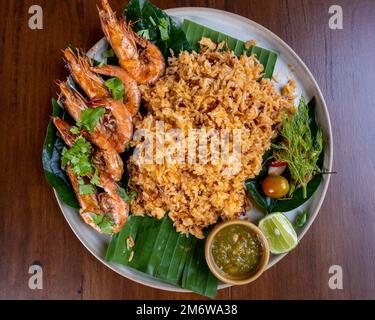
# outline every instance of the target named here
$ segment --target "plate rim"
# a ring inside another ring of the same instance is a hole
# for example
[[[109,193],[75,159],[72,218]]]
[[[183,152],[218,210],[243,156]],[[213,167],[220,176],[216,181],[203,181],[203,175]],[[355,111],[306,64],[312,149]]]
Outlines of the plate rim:
[[[307,74],[316,90],[322,103],[322,107],[327,123],[326,133],[330,141],[328,152],[330,156],[328,164],[328,170],[332,172],[333,158],[333,138],[331,122],[326,102],[319,86],[313,74],[304,62],[292,48],[282,39],[270,30],[258,23],[246,17],[227,11],[213,8],[201,7],[179,7],[175,8],[164,9],[165,12],[173,17],[173,13],[188,15],[187,11],[204,11],[207,13],[218,14],[230,16],[252,26],[262,32],[266,34],[281,44],[298,62],[302,68]],[[120,275],[132,281],[146,286],[165,291],[187,293],[192,292],[191,290],[187,290],[176,286],[170,285],[171,287],[166,288],[164,283],[156,278],[157,284],[143,282],[129,277],[129,275],[125,275],[118,269],[117,265],[106,261],[105,258],[98,255],[90,249],[84,238],[79,235],[72,221],[69,220],[62,207],[62,203],[54,188],[53,190],[60,209],[63,214],[65,219],[75,235],[88,251],[104,265]],[[330,175],[326,175],[322,194],[313,213],[310,217],[309,221],[298,236],[298,241],[301,241],[315,220],[319,213],[327,193],[328,188],[330,181]],[[268,265],[266,270],[269,270],[289,253],[285,253],[277,256]],[[88,54],[107,41],[104,36],[89,49]],[[232,286],[228,284],[219,284],[218,291]]]

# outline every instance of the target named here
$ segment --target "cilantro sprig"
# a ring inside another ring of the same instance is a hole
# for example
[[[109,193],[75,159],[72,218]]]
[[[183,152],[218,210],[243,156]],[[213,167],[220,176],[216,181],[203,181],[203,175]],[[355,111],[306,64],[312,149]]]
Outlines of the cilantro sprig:
[[[85,184],[85,183],[82,178],[80,178],[78,179],[79,193],[82,195],[86,195],[93,194],[94,192],[94,186],[91,184]]]
[[[114,223],[110,218],[108,215],[99,215],[92,213],[91,215],[94,223],[99,226],[103,233],[106,234],[112,234],[113,231]]]
[[[80,194],[84,195],[94,193],[94,185],[99,186],[100,184],[97,167],[92,163],[91,158],[91,146],[89,142],[80,135],[75,141],[72,147],[68,150],[65,146],[63,149],[61,159],[61,163],[62,167],[70,166],[73,170],[74,174],[78,176],[78,181]],[[90,184],[85,184],[82,177],[90,177]]]
[[[125,94],[125,90],[123,82],[117,77],[116,77],[108,79],[105,83],[105,86],[111,91],[112,95],[112,97],[116,100],[122,100]]]
[[[70,165],[74,173],[78,176],[87,176],[92,173],[93,168],[90,160],[90,153],[91,147],[89,143],[86,139],[81,136],[79,136],[76,140],[72,147],[68,150],[65,146],[62,152],[61,163],[63,167]]]
[[[70,131],[74,134],[79,134],[81,129],[85,129],[89,132],[91,133],[96,126],[100,119],[105,113],[105,108],[96,108],[92,109],[88,108],[88,109],[83,110],[81,114],[81,119],[78,123],[77,121],[77,126],[73,127]]]

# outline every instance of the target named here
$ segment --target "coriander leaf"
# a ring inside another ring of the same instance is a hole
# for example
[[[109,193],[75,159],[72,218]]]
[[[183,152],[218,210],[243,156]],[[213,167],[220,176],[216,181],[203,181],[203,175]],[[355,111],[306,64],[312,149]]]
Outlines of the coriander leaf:
[[[98,215],[93,213],[92,216],[93,222],[100,227],[100,228],[104,234],[110,234],[113,232],[113,228],[114,224],[107,215]]]
[[[87,176],[91,174],[94,170],[90,160],[90,155],[91,147],[89,143],[86,139],[81,136],[79,136],[73,145],[69,150],[66,148],[63,149],[61,159],[61,163],[62,167],[69,165],[71,166],[74,173],[79,176]]]
[[[110,48],[110,49],[103,51],[102,56],[101,54],[102,58],[111,58],[115,56],[113,48]]]
[[[75,126],[71,128],[70,131],[72,133],[76,135],[80,134],[80,128],[76,126]]]
[[[98,225],[102,222],[104,215],[102,215],[92,214],[92,218],[94,223]]]
[[[82,111],[81,116],[81,120],[79,124],[80,126],[86,128],[90,133],[94,129],[97,124],[102,116],[105,114],[105,108],[99,108],[91,109],[89,108]]]
[[[129,152],[131,148],[131,144],[128,142],[126,145],[125,149],[125,153]]]
[[[137,195],[138,194],[134,191],[131,192],[130,195],[128,195],[125,189],[120,187],[118,189],[119,194],[122,199],[128,203],[130,203]]]
[[[106,81],[105,84],[110,90],[114,99],[119,100],[123,99],[125,92],[124,84],[123,83],[118,77],[113,77],[115,78],[111,78]]]
[[[112,221],[108,220],[103,220],[100,224],[99,226],[104,234],[112,234],[113,230],[114,223]]]
[[[96,166],[92,166],[94,167],[94,173],[92,177],[91,178],[90,183],[97,186],[100,186],[100,181],[98,173],[98,168]]]
[[[148,29],[142,29],[144,30],[140,30],[137,32],[137,36],[138,34],[139,36],[144,38],[148,40],[150,40],[150,34]]]
[[[300,213],[299,213],[294,223],[295,227],[299,228],[303,228],[305,225],[307,221],[307,216],[308,218],[307,212],[308,211],[304,210]]]
[[[89,184],[81,184],[83,185],[79,185],[79,192],[81,195],[85,195],[94,194],[94,189],[93,185]]]

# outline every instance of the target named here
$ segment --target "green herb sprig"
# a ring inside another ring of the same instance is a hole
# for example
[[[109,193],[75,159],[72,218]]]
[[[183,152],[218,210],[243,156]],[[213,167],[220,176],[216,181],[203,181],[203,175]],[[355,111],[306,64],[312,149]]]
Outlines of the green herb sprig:
[[[87,131],[91,133],[99,121],[101,117],[105,114],[105,108],[96,108],[92,109],[85,109],[81,114],[81,119],[77,124],[76,126],[72,127],[70,131],[74,134],[78,135],[83,128],[87,130]]]
[[[62,151],[61,162],[62,167],[70,166],[75,174],[79,177],[78,181],[80,194],[82,195],[94,193],[93,185],[99,186],[99,181],[98,170],[96,166],[92,164],[91,157],[91,145],[86,139],[79,135],[72,147],[68,150],[65,146]],[[82,177],[90,177],[90,184],[85,184]]]
[[[112,95],[115,100],[122,100],[125,94],[125,90],[123,82],[117,77],[116,77],[108,79],[105,83],[105,86],[111,91]]]
[[[103,233],[104,234],[112,234],[114,225],[114,223],[110,218],[108,215],[99,215],[92,213],[92,216],[91,214],[94,223],[99,226]]]
[[[283,142],[271,145],[274,149],[273,157],[278,161],[284,161],[288,162],[288,169],[292,179],[296,186],[302,186],[303,190],[303,198],[307,198],[307,185],[308,183],[316,173],[320,173],[321,171],[317,164],[320,155],[323,149],[323,136],[320,128],[317,130],[316,137],[313,137],[309,124],[309,108],[304,98],[301,98],[297,111],[294,117],[284,116],[282,124],[282,129],[280,133]]]

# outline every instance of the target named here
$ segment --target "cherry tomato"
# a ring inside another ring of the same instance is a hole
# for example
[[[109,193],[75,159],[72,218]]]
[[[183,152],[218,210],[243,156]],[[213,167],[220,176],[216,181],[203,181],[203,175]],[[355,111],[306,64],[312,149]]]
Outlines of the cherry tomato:
[[[266,196],[276,199],[284,197],[288,193],[289,189],[289,185],[288,181],[285,177],[278,175],[268,175],[262,183],[262,189]]]

